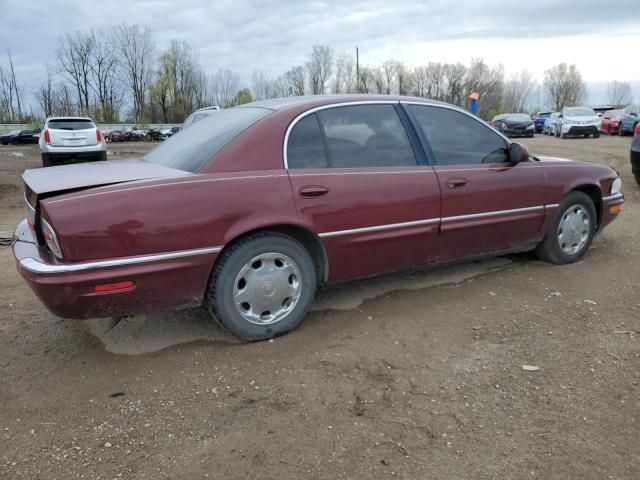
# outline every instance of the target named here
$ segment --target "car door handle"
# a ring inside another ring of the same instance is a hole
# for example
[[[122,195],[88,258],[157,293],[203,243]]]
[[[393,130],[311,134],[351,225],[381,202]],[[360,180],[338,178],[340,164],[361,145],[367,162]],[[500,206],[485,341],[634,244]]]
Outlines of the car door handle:
[[[466,179],[456,178],[458,179],[452,179],[447,182],[448,189],[449,188],[453,189],[455,188],[459,188],[463,187],[468,183]]]
[[[316,198],[324,196],[328,194],[329,188],[324,186],[315,185],[305,186],[299,189],[299,195],[305,198]]]

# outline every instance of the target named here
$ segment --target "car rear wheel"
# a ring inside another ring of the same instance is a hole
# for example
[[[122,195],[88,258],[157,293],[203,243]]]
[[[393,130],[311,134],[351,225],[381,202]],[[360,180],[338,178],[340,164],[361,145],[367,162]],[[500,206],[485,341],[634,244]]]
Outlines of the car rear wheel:
[[[563,264],[575,262],[583,256],[591,244],[595,233],[597,218],[595,207],[593,202],[589,196],[581,192],[573,191],[559,205],[555,219],[549,228],[545,237],[536,249],[536,253],[539,258],[545,261],[556,264]]]
[[[249,236],[237,242],[224,251],[218,261],[210,280],[206,296],[206,304],[209,312],[220,325],[243,340],[252,341],[268,339],[292,330],[302,321],[315,295],[317,283],[316,271],[311,257],[303,245],[291,237],[275,232],[261,232]]]
[[[600,136],[600,132],[595,132],[593,135],[594,138],[599,138]]]

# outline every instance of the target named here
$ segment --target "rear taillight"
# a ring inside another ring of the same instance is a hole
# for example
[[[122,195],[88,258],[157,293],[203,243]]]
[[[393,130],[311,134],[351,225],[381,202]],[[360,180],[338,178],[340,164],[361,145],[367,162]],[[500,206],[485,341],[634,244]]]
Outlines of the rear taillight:
[[[96,138],[98,143],[101,143],[102,139],[102,137],[101,133],[99,129],[96,129]]]
[[[50,140],[50,134],[48,129],[45,129],[44,134],[44,138],[45,144],[50,145],[51,141]]]
[[[55,232],[48,222],[47,223],[42,217],[40,220],[42,230],[42,234],[46,244],[49,249],[57,258],[61,259],[63,258],[63,254],[56,236]]]
[[[638,123],[635,128],[634,132],[636,135],[640,135],[640,123]]]

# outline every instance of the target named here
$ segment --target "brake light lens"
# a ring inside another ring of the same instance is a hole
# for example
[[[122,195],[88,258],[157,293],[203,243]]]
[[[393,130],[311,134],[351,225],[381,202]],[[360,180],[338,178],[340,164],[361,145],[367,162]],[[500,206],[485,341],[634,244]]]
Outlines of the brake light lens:
[[[63,254],[56,236],[55,232],[49,223],[42,218],[40,220],[41,224],[42,232],[46,245],[53,254],[59,259],[63,259]]]
[[[101,133],[99,129],[96,129],[96,138],[98,143],[101,143],[102,139],[102,137]]]
[[[51,143],[50,138],[50,134],[48,129],[45,129],[44,134],[44,138],[45,144],[50,145]]]
[[[640,123],[638,123],[635,128],[634,132],[636,135],[640,135]]]

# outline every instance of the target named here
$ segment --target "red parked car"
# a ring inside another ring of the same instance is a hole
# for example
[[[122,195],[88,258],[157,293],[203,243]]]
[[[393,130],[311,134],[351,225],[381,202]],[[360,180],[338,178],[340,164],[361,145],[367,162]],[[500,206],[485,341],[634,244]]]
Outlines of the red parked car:
[[[617,135],[620,121],[623,111],[621,110],[609,110],[602,114],[600,131],[607,134],[612,135]]]
[[[241,338],[251,340],[270,338],[296,327],[303,318],[318,286],[426,263],[534,249],[542,259],[559,264],[578,261],[590,246],[593,236],[616,217],[624,200],[617,172],[605,165],[552,158],[536,158],[470,113],[449,105],[415,98],[365,95],[300,97],[249,104],[222,111],[191,126],[147,154],[142,160],[97,162],[26,171],[24,177],[28,218],[17,227],[13,248],[20,273],[42,301],[56,315],[73,318],[116,316],[165,309],[205,305],[212,317]]]

